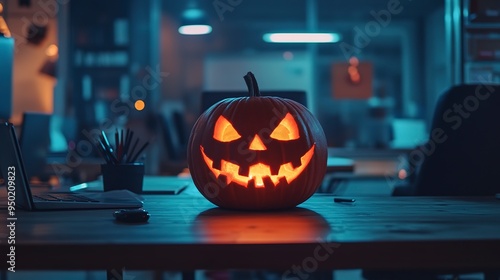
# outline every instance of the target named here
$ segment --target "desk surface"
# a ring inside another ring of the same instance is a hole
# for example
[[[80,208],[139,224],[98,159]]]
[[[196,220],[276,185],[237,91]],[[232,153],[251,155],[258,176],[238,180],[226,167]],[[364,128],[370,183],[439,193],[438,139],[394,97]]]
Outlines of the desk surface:
[[[500,268],[500,200],[492,198],[458,198],[386,197],[358,198],[355,204],[333,203],[333,197],[328,195],[315,195],[299,207],[289,211],[263,213],[226,211],[216,208],[196,193],[188,191],[176,196],[156,195],[145,196],[145,207],[152,215],[149,223],[136,225],[114,223],[111,210],[62,211],[54,212],[27,212],[17,211],[16,232],[16,269],[100,269],[109,268],[144,269],[195,269],[258,268],[289,269],[294,265],[307,265],[322,268]],[[7,228],[3,225],[0,229],[1,266],[6,269],[6,254],[9,247],[6,242]],[[1,211],[0,219],[6,222],[6,211]]]

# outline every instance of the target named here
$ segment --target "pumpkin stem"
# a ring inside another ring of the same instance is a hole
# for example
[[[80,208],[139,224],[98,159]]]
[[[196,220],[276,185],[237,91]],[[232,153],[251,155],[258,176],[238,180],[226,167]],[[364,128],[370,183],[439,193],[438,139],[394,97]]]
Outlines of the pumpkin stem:
[[[248,90],[250,97],[256,97],[260,96],[260,92],[259,87],[257,83],[256,79],[252,72],[248,72],[244,77]]]

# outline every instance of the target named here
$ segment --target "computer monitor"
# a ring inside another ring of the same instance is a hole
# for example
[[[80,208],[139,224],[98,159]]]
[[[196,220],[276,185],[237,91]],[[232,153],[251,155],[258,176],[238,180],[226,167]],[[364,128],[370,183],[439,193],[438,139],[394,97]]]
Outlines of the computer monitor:
[[[4,37],[0,33],[0,101],[0,120],[7,120],[11,117],[12,111],[12,74],[13,68],[14,46],[14,39],[10,38]]]
[[[203,91],[201,99],[201,113],[207,110],[211,106],[219,101],[227,98],[242,97],[248,97],[249,93],[246,91]],[[307,97],[305,91],[296,90],[298,91],[289,90],[285,91],[261,91],[261,96],[273,96],[290,99],[299,103],[307,107]]]

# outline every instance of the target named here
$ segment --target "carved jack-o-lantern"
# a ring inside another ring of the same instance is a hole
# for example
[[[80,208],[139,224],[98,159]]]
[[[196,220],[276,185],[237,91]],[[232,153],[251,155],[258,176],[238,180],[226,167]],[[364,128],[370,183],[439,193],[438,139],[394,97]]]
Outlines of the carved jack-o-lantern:
[[[201,115],[194,126],[189,140],[188,155],[189,168],[194,182],[199,191],[211,202],[221,207],[237,209],[273,209],[293,207],[309,198],[316,190],[320,184],[326,171],[327,151],[326,138],[318,121],[303,105],[288,99],[261,96],[253,74],[248,73],[245,77],[251,97],[225,99],[214,105]]]

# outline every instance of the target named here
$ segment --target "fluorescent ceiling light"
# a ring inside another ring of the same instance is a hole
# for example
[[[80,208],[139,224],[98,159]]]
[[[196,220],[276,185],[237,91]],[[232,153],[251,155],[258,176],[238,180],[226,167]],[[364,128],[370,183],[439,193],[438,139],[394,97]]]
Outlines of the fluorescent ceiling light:
[[[186,25],[179,27],[178,31],[180,34],[187,35],[202,35],[211,33],[212,29],[213,28],[209,25],[205,25],[202,24],[198,25]]]
[[[185,35],[202,35],[211,33],[212,29],[207,19],[205,12],[197,7],[195,1],[190,1],[190,4],[188,4],[188,8],[182,13],[180,28],[179,26],[178,31],[179,33]]]
[[[334,43],[340,41],[340,35],[336,33],[267,33],[263,35],[263,39],[265,42],[276,43]]]

